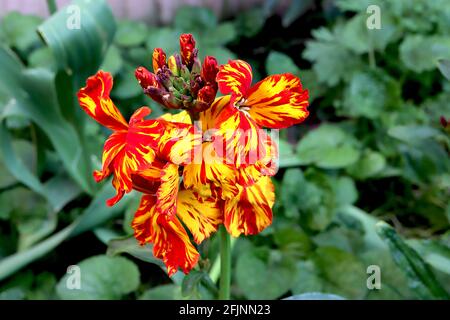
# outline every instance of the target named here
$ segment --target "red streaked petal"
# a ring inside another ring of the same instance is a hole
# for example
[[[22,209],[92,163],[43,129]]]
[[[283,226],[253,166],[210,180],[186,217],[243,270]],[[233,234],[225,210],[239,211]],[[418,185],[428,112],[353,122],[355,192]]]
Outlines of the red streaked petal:
[[[202,144],[202,154],[201,163],[192,163],[185,165],[183,173],[183,181],[185,188],[194,190],[203,197],[212,197],[212,191],[211,187],[216,186],[222,195],[227,198],[237,195],[239,191],[236,185],[236,173],[234,167],[231,165],[225,164],[222,158],[218,158],[212,142],[206,142]]]
[[[272,223],[272,208],[275,198],[274,187],[269,177],[262,177],[259,181],[249,188],[244,188],[239,197],[225,201],[224,210],[224,224],[230,234],[235,237],[239,236],[242,233],[246,235],[253,235],[259,233]]]
[[[177,208],[177,215],[191,232],[194,238],[194,241],[199,244],[206,238],[208,238],[211,234],[217,230],[219,224],[221,224],[223,219],[219,204],[214,198],[208,198],[204,199],[198,196],[191,190],[183,190],[178,193]]]
[[[157,207],[158,211],[162,213],[170,216],[174,216],[176,212],[177,202],[177,198],[179,186],[180,176],[179,178],[178,165],[171,163],[167,163],[164,167],[161,172],[161,184],[157,192]]]
[[[180,267],[187,274],[197,263],[199,256],[198,252],[192,244],[183,226],[176,217],[169,217],[161,213],[156,210],[156,197],[148,195],[144,195],[141,200],[140,206],[135,214],[132,224],[135,234],[135,238],[143,245],[146,243],[153,243],[153,253],[155,257],[162,259],[166,266],[169,276],[173,275]]]
[[[260,140],[266,135],[249,116],[232,105],[224,107],[219,117],[218,123],[220,123],[218,132],[214,136],[214,147],[218,155],[224,158],[227,164],[233,164],[236,168],[257,163],[258,160],[264,156],[265,149]]]
[[[164,122],[165,128],[166,128],[164,132],[159,138],[159,156],[163,159],[179,165],[185,165],[194,161],[195,161],[195,156],[201,152],[202,134],[195,126],[180,123]]]
[[[199,113],[199,123],[203,132],[210,131],[209,135],[212,136],[213,132],[217,130],[218,126],[219,116],[226,105],[227,106],[230,102],[230,96],[223,96],[215,99],[215,100],[208,109],[204,111]]]
[[[220,92],[225,95],[230,94],[232,95],[231,101],[232,105],[235,101],[239,101],[241,98],[246,96],[252,82],[252,71],[251,67],[247,62],[240,60],[232,60],[227,64],[219,66],[219,71],[216,78]]]
[[[269,128],[274,128],[278,129],[285,128],[303,121],[309,114],[307,108],[309,104],[308,99],[308,91],[303,89],[299,78],[291,74],[288,73],[284,74],[273,75],[266,78],[259,82],[249,90],[245,106],[250,107],[249,113],[258,125]]]
[[[91,117],[104,126],[116,131],[123,130],[127,130],[128,125],[120,112],[109,97],[113,84],[113,80],[110,73],[99,71],[96,75],[89,77],[86,82],[86,86],[84,88],[80,89],[77,95],[81,108]]]
[[[160,48],[155,48],[152,55],[152,62],[153,70],[155,73],[164,66],[166,65],[166,53]]]

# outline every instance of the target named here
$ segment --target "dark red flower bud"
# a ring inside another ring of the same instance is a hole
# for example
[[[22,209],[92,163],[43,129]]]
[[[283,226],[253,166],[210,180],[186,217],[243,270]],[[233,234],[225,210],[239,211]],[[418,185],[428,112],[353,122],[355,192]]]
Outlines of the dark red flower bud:
[[[203,63],[201,72],[201,76],[205,82],[206,83],[211,84],[216,82],[216,76],[219,70],[217,61],[215,57],[211,56],[206,56]]]
[[[205,102],[209,104],[210,104],[214,101],[216,94],[217,91],[211,86],[207,85],[200,89],[198,93],[197,100]]]
[[[444,128],[446,128],[447,127],[449,123],[446,119],[445,117],[441,116],[440,118],[440,122],[443,127]]]
[[[143,89],[147,89],[149,87],[158,87],[159,85],[156,79],[156,76],[144,67],[138,67],[135,71],[135,76],[139,83]]]
[[[195,47],[196,43],[192,35],[193,34],[182,34],[180,37],[180,51],[182,58],[183,63],[188,66],[190,67],[192,65],[195,54],[196,56]]]
[[[152,59],[153,69],[155,73],[166,64],[166,55],[164,51],[160,48],[155,48],[153,52]]]
[[[190,83],[190,91],[193,97],[197,97],[198,92],[202,87],[204,83],[203,82],[202,78],[199,76],[195,76],[191,78]]]

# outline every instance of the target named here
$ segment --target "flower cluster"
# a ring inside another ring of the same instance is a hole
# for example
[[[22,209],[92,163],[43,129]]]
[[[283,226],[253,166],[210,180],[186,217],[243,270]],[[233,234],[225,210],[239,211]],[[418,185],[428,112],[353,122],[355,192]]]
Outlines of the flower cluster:
[[[144,92],[155,101],[170,109],[180,109],[176,114],[168,113],[156,119],[145,119],[152,111],[147,107],[142,107],[135,112],[127,123],[109,96],[113,85],[111,74],[101,71],[87,80],[86,86],[79,91],[78,98],[82,109],[95,120],[113,131],[104,144],[101,170],[93,172],[97,183],[112,174],[112,184],[117,194],[106,203],[113,206],[127,193],[134,189],[143,194],[132,224],[136,238],[141,244],[152,243],[155,256],[163,260],[170,276],[180,268],[186,273],[195,266],[199,258],[199,253],[193,243],[199,244],[213,233],[222,223],[232,236],[257,234],[272,223],[272,207],[275,200],[274,187],[270,179],[277,171],[277,147],[275,141],[261,128],[280,129],[302,122],[308,115],[308,91],[303,89],[298,77],[288,73],[270,76],[252,86],[252,71],[249,64],[240,60],[230,61],[225,65],[218,66],[216,58],[207,56],[200,64],[192,35],[186,34],[180,36],[180,54],[174,54],[168,58],[161,48],[153,51],[153,73],[142,67],[136,68],[136,77]],[[216,98],[218,89],[224,95]]]

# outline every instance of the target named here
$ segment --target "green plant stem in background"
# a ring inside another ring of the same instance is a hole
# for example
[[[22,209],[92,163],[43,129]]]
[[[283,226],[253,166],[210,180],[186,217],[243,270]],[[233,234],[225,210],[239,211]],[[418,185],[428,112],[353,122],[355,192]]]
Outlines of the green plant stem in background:
[[[221,268],[220,273],[221,273],[220,278],[219,299],[224,300],[230,300],[230,293],[231,271],[231,244],[230,237],[225,227],[221,226],[219,231],[220,239],[220,264]]]
[[[50,14],[53,15],[57,10],[56,0],[47,0],[47,6]]]

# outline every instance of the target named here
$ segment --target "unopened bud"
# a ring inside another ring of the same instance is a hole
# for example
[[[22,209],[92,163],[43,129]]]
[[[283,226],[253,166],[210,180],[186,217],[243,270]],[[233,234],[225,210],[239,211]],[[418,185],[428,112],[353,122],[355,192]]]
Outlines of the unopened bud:
[[[166,65],[166,55],[164,51],[160,48],[155,48],[153,52],[152,59],[153,69],[155,73],[164,66]]]
[[[201,72],[201,76],[205,82],[206,83],[211,84],[216,82],[216,76],[219,70],[218,65],[216,58],[215,58],[211,56],[206,56],[204,60]]]
[[[143,89],[147,89],[149,87],[158,87],[159,85],[157,81],[156,76],[144,67],[138,67],[135,71],[135,76],[139,83]]]
[[[200,89],[198,93],[197,100],[205,102],[209,104],[210,104],[214,101],[216,94],[217,91],[212,87],[208,85]]]
[[[177,54],[173,54],[175,55],[170,56],[168,60],[168,66],[174,76],[180,76],[180,70],[182,65],[181,61],[181,57]]]
[[[196,43],[192,34],[182,34],[180,37],[180,49],[182,60],[183,63],[189,67],[192,65],[194,58],[196,55],[197,51],[195,51],[195,47]]]

